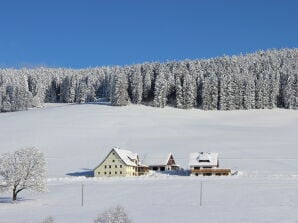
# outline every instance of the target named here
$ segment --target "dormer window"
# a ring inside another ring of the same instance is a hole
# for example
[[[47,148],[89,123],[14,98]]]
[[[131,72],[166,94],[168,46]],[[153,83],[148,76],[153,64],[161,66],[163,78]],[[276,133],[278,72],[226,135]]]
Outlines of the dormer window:
[[[197,158],[196,158],[199,163],[208,163],[212,161],[210,161],[211,159],[210,154],[208,153],[203,153],[201,152]]]
[[[202,162],[210,162],[210,160],[199,160],[200,164]]]

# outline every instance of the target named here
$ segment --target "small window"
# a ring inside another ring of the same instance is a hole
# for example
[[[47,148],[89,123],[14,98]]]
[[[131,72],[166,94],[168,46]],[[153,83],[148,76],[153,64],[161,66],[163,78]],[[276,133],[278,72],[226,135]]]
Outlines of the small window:
[[[203,176],[212,176],[212,173],[204,173]]]
[[[111,175],[111,172],[108,173]]]
[[[116,176],[117,175],[117,171],[115,171]]]
[[[109,165],[109,168],[111,168],[111,165]]]
[[[115,165],[115,168],[117,168],[117,165]]]
[[[112,154],[115,155],[115,153]]]
[[[103,167],[107,168],[107,165],[106,165]]]
[[[122,174],[122,171],[120,171],[120,174]]]
[[[120,165],[120,168],[122,168],[122,165]]]
[[[100,175],[100,172],[98,172],[98,175]]]
[[[199,162],[210,162],[210,160],[199,160]]]
[[[105,176],[107,173],[108,172],[104,172]]]
[[[112,162],[115,162],[115,160],[112,160]]]

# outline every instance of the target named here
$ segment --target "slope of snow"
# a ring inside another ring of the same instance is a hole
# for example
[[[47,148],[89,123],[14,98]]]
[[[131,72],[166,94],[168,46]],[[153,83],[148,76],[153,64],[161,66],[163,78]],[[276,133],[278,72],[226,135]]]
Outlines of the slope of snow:
[[[45,153],[48,165],[48,182],[49,192],[42,194],[25,192],[20,195],[26,200],[13,204],[7,203],[7,194],[0,194],[0,210],[1,222],[38,222],[51,214],[59,222],[92,222],[96,215],[104,209],[114,205],[121,204],[126,207],[134,222],[211,222],[251,222],[297,222],[298,190],[298,112],[293,110],[276,109],[272,110],[220,111],[183,110],[171,108],[162,109],[140,106],[114,107],[94,104],[74,105],[53,106],[21,112],[0,114],[0,153],[34,145]],[[173,153],[177,164],[187,169],[189,153],[202,151],[219,153],[219,165],[223,168],[230,168],[242,172],[241,176],[203,178],[161,175],[141,177],[106,179],[99,179],[69,176],[80,176],[93,169],[107,154],[114,147],[128,149],[142,157],[151,154]],[[81,183],[85,184],[85,205],[81,208]],[[200,186],[203,179],[203,206],[199,206]]]

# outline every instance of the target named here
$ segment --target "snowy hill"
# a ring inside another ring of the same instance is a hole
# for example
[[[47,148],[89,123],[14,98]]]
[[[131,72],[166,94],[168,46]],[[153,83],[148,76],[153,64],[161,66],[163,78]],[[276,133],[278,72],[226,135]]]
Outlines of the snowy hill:
[[[297,220],[298,192],[298,136],[298,111],[284,109],[237,111],[204,111],[195,109],[184,110],[167,107],[163,109],[135,105],[123,107],[93,104],[76,105],[56,104],[47,104],[45,108],[28,110],[28,111],[0,114],[0,152],[4,153],[28,146],[35,146],[44,152],[48,165],[48,182],[49,192],[44,194],[23,193],[25,200],[16,204],[7,204],[6,194],[0,194],[0,210],[1,222],[39,222],[50,214],[59,222],[91,222],[100,211],[113,205],[121,204],[126,207],[134,222],[197,222],[202,219],[206,222],[242,222],[293,222]],[[171,176],[164,175],[119,179],[99,179],[69,176],[80,175],[94,168],[114,146],[136,152],[141,156],[148,154],[173,153],[177,163],[187,168],[189,153],[199,151],[219,152],[220,167],[241,171],[242,175],[234,177],[206,177],[202,178]],[[82,181],[86,187],[85,207],[80,206],[80,189]],[[204,188],[203,207],[199,206],[199,188],[202,179]]]

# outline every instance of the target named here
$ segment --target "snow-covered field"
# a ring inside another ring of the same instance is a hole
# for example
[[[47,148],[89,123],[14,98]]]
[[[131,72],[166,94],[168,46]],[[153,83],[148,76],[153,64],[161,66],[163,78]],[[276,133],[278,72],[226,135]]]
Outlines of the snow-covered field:
[[[161,109],[142,106],[115,107],[94,104],[76,105],[54,104],[43,108],[20,112],[0,114],[0,153],[7,152],[34,145],[45,153],[48,165],[48,186],[49,192],[42,194],[24,192],[20,195],[25,199],[15,204],[7,203],[8,194],[0,193],[0,222],[25,222],[29,223],[38,222],[50,215],[54,217],[57,223],[73,223],[92,222],[98,213],[111,206],[121,204],[126,208],[133,221],[142,223],[165,222],[298,222],[298,111],[278,109],[271,110],[221,111],[183,110],[172,108]],[[109,150],[115,146],[137,152],[141,157],[151,153],[159,156],[172,152],[176,160],[182,167],[187,168],[189,152],[208,151],[219,152],[220,167],[241,171],[241,175],[229,177],[191,177],[159,175],[142,177],[97,179],[80,177],[83,173],[92,169],[101,161]],[[81,206],[81,186],[83,182],[85,189],[84,207]],[[203,180],[203,203],[200,207],[200,186]],[[75,174],[79,177],[70,177]]]

